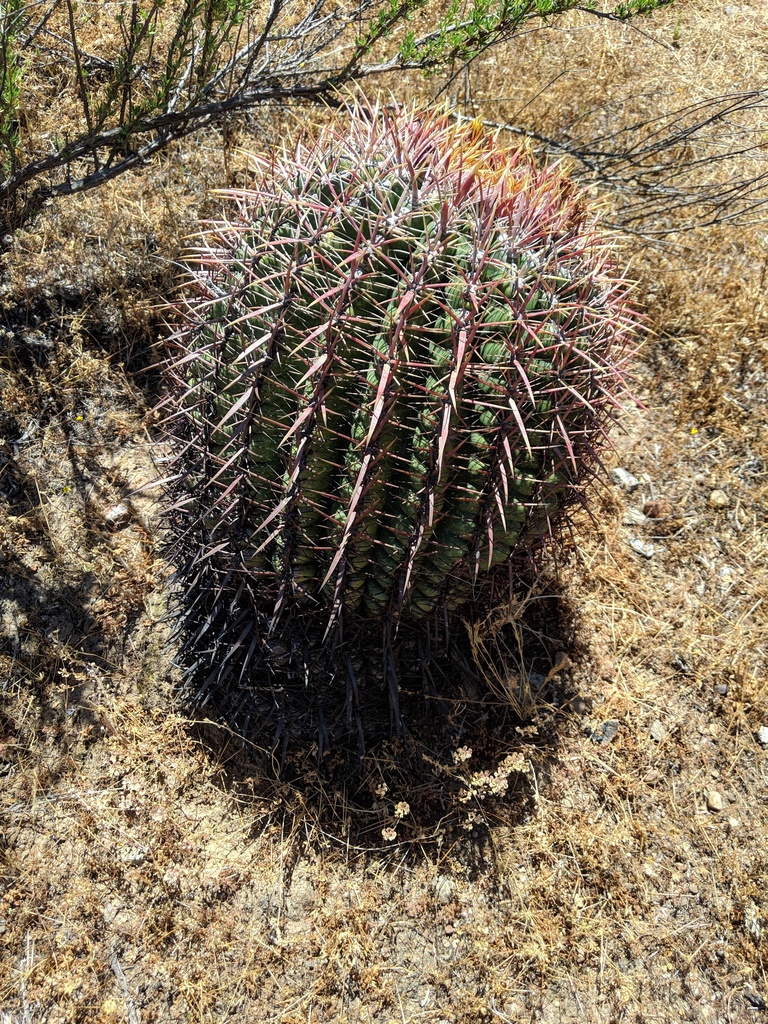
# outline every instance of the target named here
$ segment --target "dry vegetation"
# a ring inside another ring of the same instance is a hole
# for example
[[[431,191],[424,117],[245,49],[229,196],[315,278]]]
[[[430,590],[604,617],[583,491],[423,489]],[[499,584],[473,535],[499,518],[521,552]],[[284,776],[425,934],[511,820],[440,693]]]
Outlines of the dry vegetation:
[[[518,620],[535,696],[524,719],[466,692],[419,741],[372,744],[362,771],[338,751],[318,769],[315,749],[294,749],[280,778],[263,750],[244,748],[221,727],[195,721],[174,701],[151,457],[161,301],[170,296],[184,235],[211,204],[205,190],[242,174],[243,160],[211,133],[171,152],[141,175],[51,209],[17,237],[3,259],[0,301],[0,596],[2,881],[0,891],[0,1018],[1,1024],[176,1021],[311,1022],[737,1022],[763,1019],[768,1001],[768,750],[757,734],[768,722],[768,526],[768,242],[765,222],[654,237],[654,217],[624,243],[653,331],[637,367],[642,409],[626,414],[611,462],[641,479],[633,493],[605,484]],[[643,26],[657,39],[583,17],[521,37],[448,86],[447,93],[484,119],[553,127],[581,119],[584,134],[666,109],[677,94],[695,100],[768,80],[768,10],[760,3],[681,2]],[[238,128],[243,146],[265,146],[295,121],[252,118]],[[443,82],[385,84],[422,95]],[[652,545],[652,558],[636,553],[631,541]],[[760,173],[760,150],[744,173]]]

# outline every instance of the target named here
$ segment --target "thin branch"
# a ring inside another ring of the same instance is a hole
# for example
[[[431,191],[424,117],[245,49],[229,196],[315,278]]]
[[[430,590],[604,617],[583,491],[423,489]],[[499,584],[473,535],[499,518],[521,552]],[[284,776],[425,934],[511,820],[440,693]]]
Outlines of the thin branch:
[[[85,78],[80,58],[80,53],[76,33],[72,0],[66,0],[72,49],[75,65],[79,91],[83,107],[84,114],[89,133],[93,131],[88,94],[85,83]]]

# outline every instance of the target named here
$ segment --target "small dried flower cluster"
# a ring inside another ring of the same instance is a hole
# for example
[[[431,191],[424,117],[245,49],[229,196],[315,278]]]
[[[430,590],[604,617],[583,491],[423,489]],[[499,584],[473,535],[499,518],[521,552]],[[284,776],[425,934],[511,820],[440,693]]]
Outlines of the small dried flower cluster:
[[[486,770],[473,773],[467,781],[467,785],[459,792],[459,799],[463,804],[473,800],[483,800],[489,795],[500,796],[507,792],[510,775],[530,772],[530,767],[522,753],[516,752],[505,757],[499,764],[495,771],[491,772]]]

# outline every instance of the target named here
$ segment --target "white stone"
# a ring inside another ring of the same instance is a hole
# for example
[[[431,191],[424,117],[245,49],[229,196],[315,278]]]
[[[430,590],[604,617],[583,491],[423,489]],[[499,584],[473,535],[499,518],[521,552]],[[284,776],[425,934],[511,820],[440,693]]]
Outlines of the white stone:
[[[104,519],[107,524],[114,528],[127,524],[131,518],[131,511],[125,504],[118,504],[108,509],[104,514]]]
[[[623,525],[632,526],[641,526],[648,523],[648,517],[642,512],[633,508],[626,509],[623,519]]]
[[[662,722],[657,719],[652,724],[649,731],[650,738],[656,742],[663,740],[666,734],[666,731]]]
[[[639,480],[624,468],[615,468],[610,471],[610,478],[613,483],[628,492],[634,491],[639,485]]]
[[[719,489],[715,489],[709,494],[708,503],[712,508],[719,509],[723,509],[729,506],[730,500],[727,494],[723,491]]]
[[[655,546],[651,543],[633,537],[629,542],[631,549],[643,557],[648,559],[652,558],[655,552]]]
[[[708,791],[706,796],[707,806],[710,811],[717,812],[723,810],[724,803],[722,795],[715,788]]]

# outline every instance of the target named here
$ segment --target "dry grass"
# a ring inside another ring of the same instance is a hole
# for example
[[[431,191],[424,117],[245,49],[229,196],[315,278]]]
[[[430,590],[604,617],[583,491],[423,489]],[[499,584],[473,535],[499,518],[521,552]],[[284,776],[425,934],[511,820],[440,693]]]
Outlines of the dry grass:
[[[219,726],[191,723],[174,703],[152,490],[134,493],[155,471],[148,456],[160,300],[168,295],[183,237],[206,206],[205,189],[228,174],[215,139],[209,137],[171,153],[150,173],[48,211],[4,256],[2,296],[0,542],[3,703],[0,724],[1,813],[4,831],[0,909],[0,1020],[116,1024],[123,1021],[366,1022],[737,1022],[761,1019],[768,995],[768,753],[755,736],[767,722],[768,370],[765,224],[677,234],[654,246],[641,234],[625,242],[653,330],[637,369],[643,409],[626,414],[611,465],[625,466],[644,482],[630,495],[606,484],[563,548],[546,608],[537,601],[514,627],[544,635],[550,659],[527,723],[466,693],[449,714],[446,729],[409,746],[382,742],[353,776],[341,755],[319,771],[313,750],[295,750],[281,779],[258,750],[244,750]],[[532,123],[556,127],[583,116],[585,132],[665,109],[671,97],[712,95],[766,81],[768,14],[759,2],[728,7],[708,2],[680,4],[644,26],[670,49],[631,31],[585,19],[527,36],[483,60],[477,75],[450,87],[485,119],[501,121],[523,107]],[[122,501],[132,506],[125,525],[110,529],[103,513]],[[632,539],[655,545],[650,560],[632,551]]]

